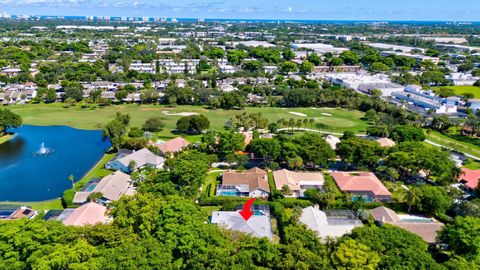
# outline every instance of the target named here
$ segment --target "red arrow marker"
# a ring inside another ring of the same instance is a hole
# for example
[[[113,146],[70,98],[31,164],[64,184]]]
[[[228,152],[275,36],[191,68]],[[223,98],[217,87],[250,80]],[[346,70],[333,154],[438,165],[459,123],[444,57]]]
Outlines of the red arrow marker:
[[[251,210],[251,206],[255,200],[255,198],[252,198],[248,200],[243,207],[243,209],[244,210],[240,211],[240,215],[247,221],[250,219],[253,214],[253,212]]]

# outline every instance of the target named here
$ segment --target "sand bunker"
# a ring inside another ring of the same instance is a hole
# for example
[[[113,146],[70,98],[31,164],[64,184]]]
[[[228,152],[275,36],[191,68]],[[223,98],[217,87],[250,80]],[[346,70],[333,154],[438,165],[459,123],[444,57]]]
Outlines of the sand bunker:
[[[168,111],[162,111],[163,114],[169,116],[185,116],[198,115],[198,113],[192,112],[186,112],[176,113],[172,113]]]
[[[288,112],[291,114],[298,116],[306,117],[307,115],[302,113],[294,112]]]
[[[321,113],[322,115],[327,116],[332,116],[332,114],[326,113]]]

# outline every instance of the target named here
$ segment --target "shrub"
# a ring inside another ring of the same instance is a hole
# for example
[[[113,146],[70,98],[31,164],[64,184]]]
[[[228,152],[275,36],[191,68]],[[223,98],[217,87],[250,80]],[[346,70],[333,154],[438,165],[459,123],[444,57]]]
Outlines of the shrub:
[[[65,208],[72,207],[73,205],[73,200],[75,193],[75,191],[71,189],[67,189],[69,190],[64,191],[62,198],[62,206]]]
[[[157,117],[152,117],[148,119],[147,119],[144,124],[143,126],[143,130],[151,132],[158,132],[162,130],[164,128],[165,124],[162,119],[163,118]]]

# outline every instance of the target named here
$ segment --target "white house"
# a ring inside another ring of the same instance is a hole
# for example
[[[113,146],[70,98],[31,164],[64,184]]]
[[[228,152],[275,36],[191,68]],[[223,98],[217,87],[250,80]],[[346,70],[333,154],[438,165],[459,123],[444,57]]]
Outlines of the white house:
[[[154,154],[146,148],[142,148],[144,149],[139,150],[127,155],[119,157],[107,163],[105,167],[111,170],[119,170],[125,173],[130,173],[138,169],[148,166],[158,168],[163,168],[163,164],[165,160],[163,157],[158,156]]]

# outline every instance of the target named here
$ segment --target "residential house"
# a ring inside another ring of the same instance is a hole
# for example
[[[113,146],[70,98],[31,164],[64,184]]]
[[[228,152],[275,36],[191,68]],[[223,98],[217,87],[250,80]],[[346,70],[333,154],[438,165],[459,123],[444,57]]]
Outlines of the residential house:
[[[268,182],[268,176],[267,172],[261,169],[255,167],[245,172],[227,171],[222,174],[222,184],[217,187],[216,196],[233,196],[252,197],[256,198],[260,197],[263,198],[267,198],[270,194],[270,190]]]
[[[474,190],[479,187],[480,171],[480,170],[474,170],[466,168],[462,168],[461,173],[457,180],[459,182],[465,185],[466,188],[470,190]]]
[[[109,223],[110,219],[107,215],[107,209],[105,206],[98,204],[94,202],[90,202],[79,207],[75,209],[65,209],[61,216],[60,214],[59,220],[62,220],[64,225],[71,226],[82,226]]]
[[[438,232],[443,228],[444,224],[435,220],[436,219],[417,216],[407,215],[400,215],[396,213],[392,210],[383,206],[370,210],[370,212],[378,225],[389,224],[394,225],[399,227],[419,236],[428,243],[435,243],[437,236]]]
[[[16,220],[24,218],[28,219],[32,219],[33,218],[39,214],[39,211],[37,211],[25,206],[23,206],[18,208],[12,213],[11,213],[8,219],[12,220]]]
[[[337,150],[336,149],[337,144],[341,142],[339,138],[336,137],[331,135],[327,135],[325,138],[325,140],[330,146],[333,150]]]
[[[353,212],[349,210],[338,210],[326,211],[326,212],[319,210],[317,206],[315,207],[310,206],[303,209],[301,215],[299,219],[300,223],[304,224],[310,229],[316,232],[319,237],[323,240],[327,240],[329,238],[337,238],[349,233],[355,228],[363,225],[361,221],[357,218]]]
[[[369,172],[335,172],[331,174],[336,183],[342,192],[347,192],[353,195],[352,200],[357,200],[361,197],[368,202],[376,201],[387,202],[391,200],[391,193],[387,189],[381,182],[373,173]]]
[[[119,170],[125,173],[130,173],[138,169],[148,166],[158,168],[162,168],[164,163],[165,159],[154,154],[146,148],[136,151],[124,156],[119,156],[119,158],[115,158],[106,164],[105,168],[112,170]]]
[[[119,199],[124,195],[134,195],[136,191],[133,185],[131,177],[127,174],[120,171],[117,171],[107,176],[104,177],[100,182],[96,183],[94,188],[90,191],[82,191],[76,192],[72,203],[80,204],[84,204],[87,200],[89,195],[93,193],[101,193],[102,197],[98,203],[106,204]]]
[[[321,189],[324,183],[324,179],[323,175],[319,172],[296,172],[284,169],[273,172],[275,184],[277,190],[282,190],[284,186],[287,186],[292,194],[286,196],[299,197],[304,197],[304,192],[308,189]]]
[[[480,110],[480,99],[471,99],[469,100],[468,101],[468,108],[475,112],[479,110]]]
[[[266,237],[271,240],[273,239],[273,234],[270,219],[270,214],[268,206],[257,206],[253,205],[251,210],[254,211],[255,214],[246,221],[240,214],[240,210],[234,211],[212,211],[211,223],[216,224],[226,229],[231,230],[243,232],[252,235],[256,237]]]
[[[395,142],[392,140],[388,138],[381,138],[374,140],[379,143],[381,147],[388,148],[393,147],[395,146]]]
[[[176,153],[182,150],[186,147],[190,145],[190,142],[181,137],[178,137],[171,140],[164,142],[160,143],[156,143],[155,145],[163,156],[167,156],[169,154]]]

